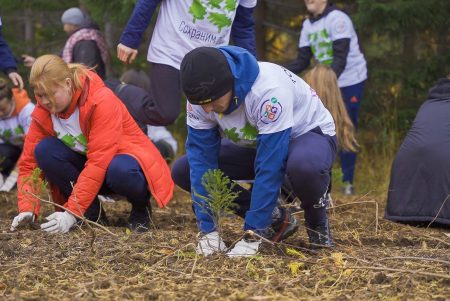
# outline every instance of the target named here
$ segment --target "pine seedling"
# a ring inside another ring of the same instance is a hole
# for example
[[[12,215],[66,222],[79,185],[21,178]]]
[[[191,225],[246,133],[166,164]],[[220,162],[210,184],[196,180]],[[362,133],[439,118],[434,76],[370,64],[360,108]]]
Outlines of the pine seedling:
[[[205,206],[203,209],[211,214],[214,223],[220,236],[222,233],[222,219],[224,215],[234,213],[233,209],[239,206],[234,201],[238,196],[240,192],[238,191],[233,191],[233,189],[237,184],[232,181],[219,169],[212,170],[208,170],[203,176],[201,181],[208,195],[203,196],[196,193],[194,194],[205,201]]]
[[[30,176],[29,176],[24,179],[24,183],[30,183],[32,187],[33,191],[37,191],[41,192],[42,191],[47,190],[48,184],[46,180],[41,177],[42,174],[42,170],[38,167],[36,167],[32,172]]]

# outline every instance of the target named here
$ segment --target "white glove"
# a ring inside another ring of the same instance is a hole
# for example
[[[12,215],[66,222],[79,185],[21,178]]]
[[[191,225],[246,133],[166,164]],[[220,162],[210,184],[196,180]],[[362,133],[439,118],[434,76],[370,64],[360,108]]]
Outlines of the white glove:
[[[227,256],[232,257],[247,257],[255,255],[258,251],[259,247],[261,243],[261,240],[253,241],[246,241],[245,239],[241,239],[234,247],[234,248],[227,253]]]
[[[76,218],[71,214],[65,211],[66,212],[56,212],[52,214],[45,218],[49,221],[47,223],[41,224],[41,229],[47,232],[52,233],[65,233],[69,231],[72,226],[76,223]]]
[[[34,214],[31,212],[23,212],[21,213],[20,213],[14,218],[12,223],[11,226],[10,231],[15,231],[19,226],[27,224],[33,221],[34,219]]]
[[[199,240],[198,244],[196,248],[196,253],[201,255],[208,256],[214,253],[215,252],[222,252],[226,250],[227,248],[224,242],[219,235],[217,231],[213,231],[215,232],[212,232],[202,236]]]
[[[112,196],[108,195],[100,195],[99,193],[98,198],[101,202],[115,203],[114,202],[116,201]]]
[[[4,182],[3,185],[0,185],[0,191],[8,192],[11,191],[11,190],[17,182],[18,177],[18,173],[16,169],[14,169],[9,175]]]

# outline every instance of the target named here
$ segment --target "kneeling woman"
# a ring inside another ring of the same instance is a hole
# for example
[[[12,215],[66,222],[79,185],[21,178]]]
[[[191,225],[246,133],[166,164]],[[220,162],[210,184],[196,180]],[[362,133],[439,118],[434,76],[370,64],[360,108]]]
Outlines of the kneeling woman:
[[[40,226],[44,231],[55,233],[66,233],[76,222],[76,217],[72,213],[92,219],[100,215],[97,194],[111,192],[125,196],[133,204],[128,225],[134,230],[147,230],[150,222],[149,213],[150,206],[149,202],[151,194],[161,208],[172,198],[173,186],[169,168],[155,147],[139,128],[123,104],[95,73],[78,64],[67,64],[59,57],[52,55],[44,55],[36,60],[30,72],[30,83],[34,91],[37,102],[29,132],[26,138],[22,157],[19,162],[18,195],[19,215],[14,218],[11,229],[15,229],[20,225],[34,219],[39,213],[39,201],[32,195],[39,194],[28,180],[37,166],[41,169],[50,185],[54,202],[64,206],[67,210],[63,212],[56,212],[45,218],[49,221]]]

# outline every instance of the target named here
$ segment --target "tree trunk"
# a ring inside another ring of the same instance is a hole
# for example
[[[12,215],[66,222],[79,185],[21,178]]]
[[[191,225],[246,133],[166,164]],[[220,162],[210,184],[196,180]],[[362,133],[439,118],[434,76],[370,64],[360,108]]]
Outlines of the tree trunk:
[[[26,47],[25,46],[25,51],[29,54],[35,53],[34,52],[34,50],[32,46],[34,43],[33,44],[34,34],[34,29],[32,17],[33,15],[31,8],[27,7],[24,12],[24,39]]]
[[[108,47],[110,51],[111,58],[116,55],[116,45],[114,45],[114,28],[112,22],[110,21],[110,17],[108,13],[106,15],[105,13],[104,33],[105,39]],[[108,77],[112,76],[112,67],[111,63],[113,62],[108,62],[107,66],[106,67],[106,76]]]
[[[266,58],[266,28],[264,24],[264,22],[266,18],[266,5],[264,1],[260,1],[256,7],[255,10],[255,31],[256,45],[257,55],[259,60],[265,60]]]

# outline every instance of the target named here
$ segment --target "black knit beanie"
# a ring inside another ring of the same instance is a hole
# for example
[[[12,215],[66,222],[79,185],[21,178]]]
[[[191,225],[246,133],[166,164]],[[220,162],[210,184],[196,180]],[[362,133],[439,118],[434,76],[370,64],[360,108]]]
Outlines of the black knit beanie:
[[[180,71],[181,73],[181,83],[183,91],[190,103],[198,105],[206,104],[218,99],[233,89],[234,78],[226,58],[224,54],[219,49],[212,47],[199,47],[186,54],[181,63]]]

